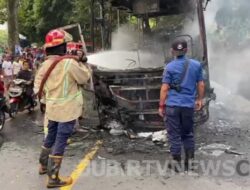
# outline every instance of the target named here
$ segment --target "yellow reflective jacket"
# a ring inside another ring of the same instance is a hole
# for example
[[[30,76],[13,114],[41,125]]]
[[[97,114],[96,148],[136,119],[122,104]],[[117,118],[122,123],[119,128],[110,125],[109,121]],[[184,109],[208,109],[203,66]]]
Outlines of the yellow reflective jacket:
[[[79,85],[83,85],[87,83],[91,76],[91,71],[84,65],[78,62],[73,59],[64,59],[59,62],[51,73],[44,86],[44,97],[46,104],[46,114],[49,120],[60,122],[66,122],[74,120],[78,118],[82,115],[83,105],[83,98],[81,88],[80,90]],[[38,93],[41,82],[43,78],[56,56],[50,56],[42,65],[37,74],[35,80],[34,91]]]

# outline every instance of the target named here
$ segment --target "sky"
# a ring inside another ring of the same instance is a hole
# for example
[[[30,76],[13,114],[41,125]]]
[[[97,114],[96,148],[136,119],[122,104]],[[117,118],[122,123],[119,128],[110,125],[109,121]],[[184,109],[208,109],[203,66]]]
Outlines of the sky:
[[[7,30],[7,23],[3,24],[0,24],[0,30]]]

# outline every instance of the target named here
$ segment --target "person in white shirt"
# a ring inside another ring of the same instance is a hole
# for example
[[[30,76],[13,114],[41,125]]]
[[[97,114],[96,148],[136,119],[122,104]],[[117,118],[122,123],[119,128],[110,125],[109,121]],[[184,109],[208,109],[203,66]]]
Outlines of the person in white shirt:
[[[13,65],[11,60],[11,56],[7,56],[5,60],[3,61],[2,68],[4,76],[4,78],[5,88],[8,89],[9,87],[9,85],[11,81],[13,78]]]
[[[18,61],[20,60],[16,58],[13,63],[13,74],[15,78],[21,70],[22,68],[22,64]]]

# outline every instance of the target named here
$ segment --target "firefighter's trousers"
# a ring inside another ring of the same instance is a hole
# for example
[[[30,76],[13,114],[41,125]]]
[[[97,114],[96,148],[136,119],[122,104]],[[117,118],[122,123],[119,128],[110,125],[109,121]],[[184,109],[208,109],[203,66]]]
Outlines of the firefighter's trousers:
[[[60,123],[61,122],[49,121],[48,126],[48,134],[46,138],[45,137],[44,147],[50,149],[48,148],[52,148],[52,150],[51,154],[55,156],[63,156],[67,143],[68,138],[72,135],[76,120],[73,121]]]
[[[183,146],[185,150],[194,151],[195,147],[194,138],[194,122],[193,117],[194,113],[194,109],[190,108],[180,107],[166,107],[166,112],[165,125],[168,133],[168,137],[170,145],[170,151],[172,155],[181,155],[182,146]]]

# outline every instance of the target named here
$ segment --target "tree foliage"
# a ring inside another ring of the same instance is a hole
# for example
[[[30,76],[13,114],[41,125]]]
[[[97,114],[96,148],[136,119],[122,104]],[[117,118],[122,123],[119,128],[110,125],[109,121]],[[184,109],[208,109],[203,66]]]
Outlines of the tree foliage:
[[[32,42],[37,42],[41,44],[44,42],[44,38],[47,32],[52,29],[70,24],[76,23],[80,23],[84,33],[85,39],[90,40],[91,26],[91,4],[92,0],[29,0],[17,0],[19,4],[18,20],[19,32],[24,35]],[[110,12],[109,8],[105,9],[106,14],[101,15],[100,4],[101,0],[95,0],[94,10],[95,14],[95,17],[97,21],[95,27],[96,40],[100,45],[101,37],[101,26],[106,27],[104,30],[106,38],[110,39],[110,31],[116,29],[117,25],[117,12],[115,11]],[[6,0],[0,0],[0,22],[6,20],[5,15],[1,16],[1,11],[5,11],[6,3],[5,5]],[[122,11],[120,14],[120,23],[122,24],[128,21],[128,17],[122,14]],[[106,18],[106,22],[102,22],[99,18],[103,16]]]
[[[22,0],[19,9],[19,19],[18,17],[19,23],[19,27],[20,33],[24,34],[24,35],[29,37],[32,40],[36,39],[36,27],[37,23],[35,17],[34,11],[33,9],[34,5],[34,0],[32,0],[26,1]]]
[[[42,41],[47,32],[52,29],[58,27],[63,26],[70,23],[70,19],[72,15],[73,11],[73,5],[72,1],[68,0],[46,0],[46,3],[44,3],[44,0],[21,0],[21,4],[19,14],[19,19],[20,31],[25,35],[32,41]]]
[[[8,37],[7,31],[3,30],[0,30],[0,42],[1,46],[5,47],[6,45],[7,47]]]
[[[222,5],[218,11],[215,18],[216,22],[218,26],[219,34],[221,35],[220,38],[234,46],[238,44],[243,43],[247,40],[249,40],[250,34],[250,14],[249,10],[250,2],[249,0],[244,0],[232,1],[224,0]]]
[[[91,5],[91,0],[73,0],[72,2],[73,6],[73,10],[70,19],[71,22],[76,22],[80,23],[83,28],[88,29],[90,24],[91,13],[90,9]]]
[[[89,40],[91,31],[91,4],[92,0],[46,0],[46,4],[43,0],[21,0],[20,8],[19,13],[19,21],[20,33],[28,37],[29,40],[33,42],[43,42],[44,37],[48,31],[52,29],[70,24],[78,23],[81,25],[85,39]],[[100,18],[106,15],[101,15],[99,0],[95,0],[94,13],[95,11],[95,18]],[[96,37],[96,41],[101,41],[100,35],[100,31],[101,21],[95,25]]]
[[[6,0],[0,0],[0,24],[2,24],[6,22],[7,20],[7,7]]]

